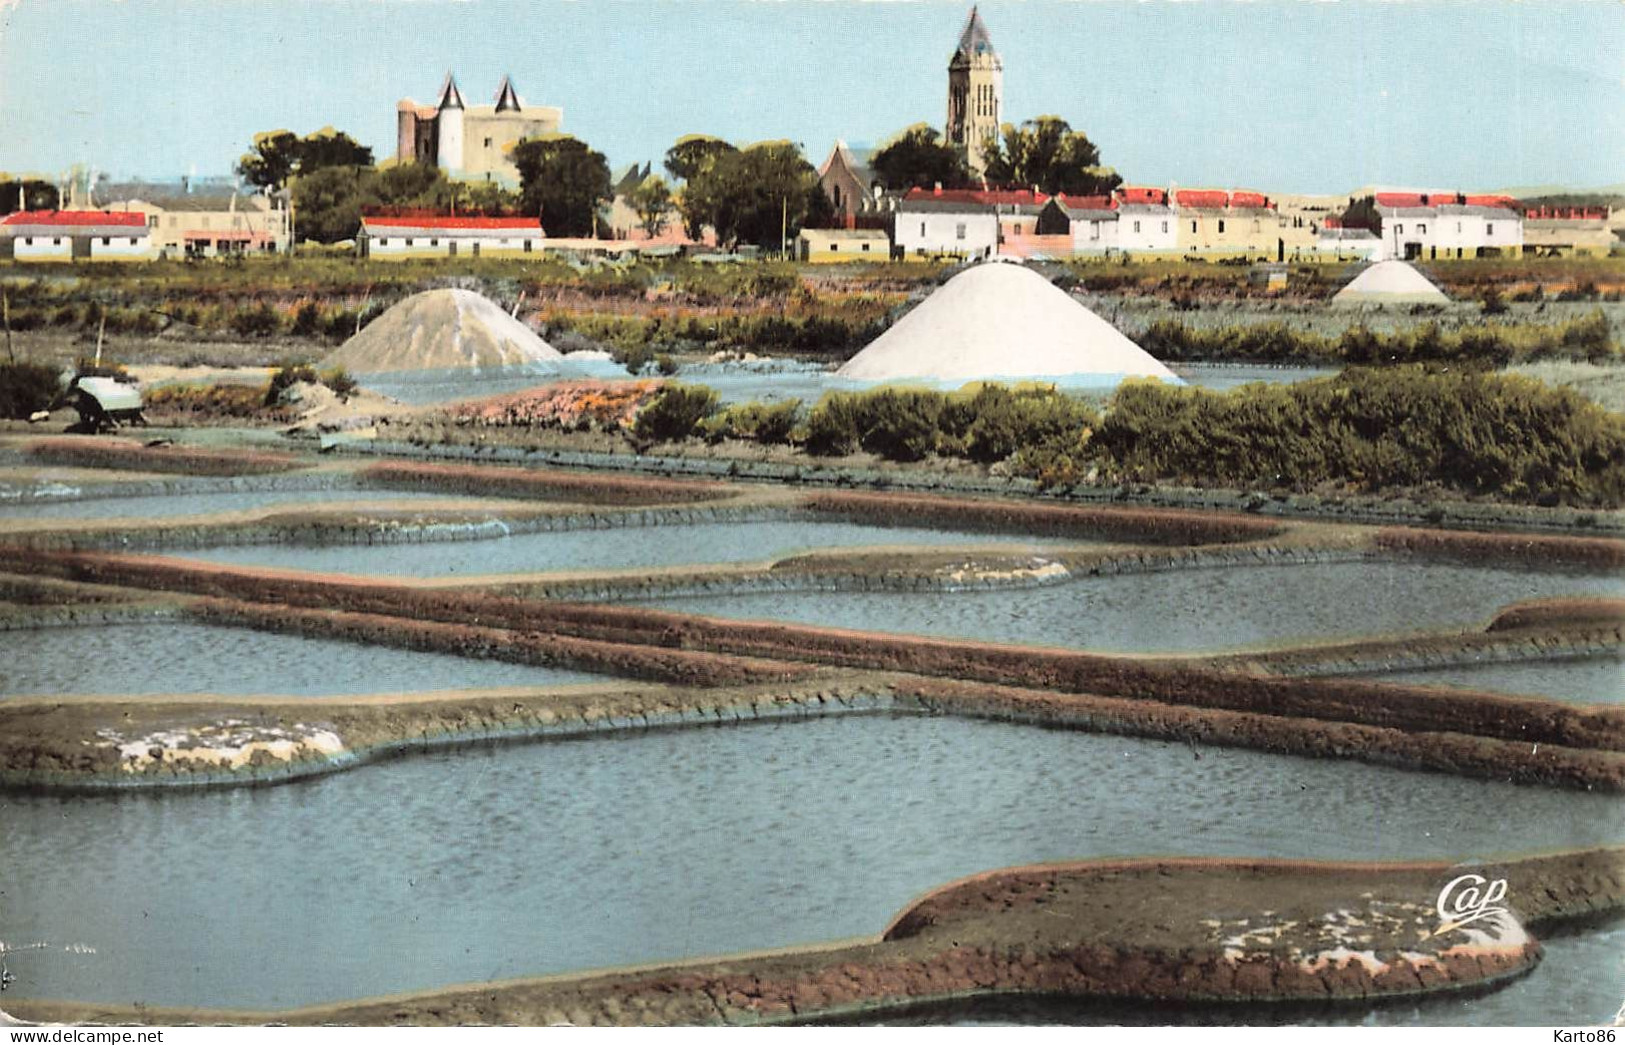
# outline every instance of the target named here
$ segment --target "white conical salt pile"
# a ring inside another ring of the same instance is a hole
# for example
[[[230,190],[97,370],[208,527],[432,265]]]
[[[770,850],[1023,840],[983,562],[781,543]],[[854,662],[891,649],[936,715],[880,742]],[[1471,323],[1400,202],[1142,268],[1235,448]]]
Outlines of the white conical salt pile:
[[[1450,300],[1438,287],[1407,262],[1399,260],[1385,260],[1372,265],[1336,294],[1332,300],[1336,304],[1387,303],[1445,303]]]
[[[1178,383],[1174,374],[1115,328],[1034,271],[1015,263],[995,261],[977,265],[955,276],[837,371],[837,377],[868,381],[915,379],[952,383],[994,379],[1076,378],[1082,376],[1151,376]]]
[[[542,373],[557,373],[563,356],[527,326],[478,293],[461,289],[440,289],[415,294],[389,308],[322,361],[320,367],[342,367],[352,373],[389,373],[422,370],[524,368]]]

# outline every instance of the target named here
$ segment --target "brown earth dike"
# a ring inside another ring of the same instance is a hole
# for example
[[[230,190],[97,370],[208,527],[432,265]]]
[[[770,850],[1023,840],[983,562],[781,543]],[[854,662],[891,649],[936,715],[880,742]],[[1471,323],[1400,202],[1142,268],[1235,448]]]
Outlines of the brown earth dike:
[[[274,1012],[172,1009],[35,1001],[13,1002],[12,1014],[23,1019],[171,1024],[259,1023],[373,1025],[750,1025],[823,1022],[1002,996],[1121,1000],[1146,1006],[1181,1004],[1233,1006],[1230,1023],[1282,1004],[1364,1007],[1389,999],[1489,989],[1531,972],[1542,954],[1532,932],[1625,906],[1625,853],[1609,847],[1457,867],[1443,862],[1374,864],[1190,858],[1110,860],[1004,869],[951,883],[910,904],[879,936],[842,943],[679,963],[483,984]],[[1505,884],[1504,910],[1465,927],[1440,920],[1436,900],[1462,873]]]
[[[872,633],[770,622],[720,620],[638,608],[532,601],[493,595],[167,560],[155,557],[40,551],[20,557],[13,570],[71,580],[211,596],[238,602],[280,604],[287,609],[255,611],[268,622],[309,610],[369,615],[397,620],[387,628],[405,627],[409,621],[432,622],[717,655],[905,673],[1051,691],[1141,700],[1161,704],[1343,722],[1408,732],[1455,733],[1484,738],[1612,752],[1625,751],[1625,708],[1565,704],[1559,701],[1345,679],[1257,676],[1217,667],[1053,649]]]
[[[146,446],[137,441],[87,437],[60,437],[35,441],[25,445],[24,455],[43,463],[76,467],[115,469],[143,472],[227,477],[269,474],[309,467],[311,463],[291,455],[256,451],[214,450],[175,446]]]
[[[505,468],[492,466],[382,463],[361,468],[356,475],[362,485],[405,490],[426,490],[490,496],[611,505],[644,505],[686,503],[736,496],[741,490],[719,482],[673,480],[636,476],[617,476],[528,468]]]
[[[1603,571],[1625,569],[1625,541],[1598,537],[1551,536],[1508,533],[1484,533],[1456,530],[1431,530],[1391,527],[1377,530],[1373,537],[1374,546],[1381,551],[1406,554],[1434,561],[1455,561],[1473,564],[1494,563],[1536,566],[1567,566]]]
[[[1052,505],[920,495],[825,492],[809,494],[802,503],[806,509],[861,521],[897,526],[916,526],[1028,534],[1037,537],[1096,539],[1156,545],[1225,544],[1261,540],[1280,535],[1287,529],[1281,522],[1249,516],[1169,509],[1155,510],[1107,507]]]

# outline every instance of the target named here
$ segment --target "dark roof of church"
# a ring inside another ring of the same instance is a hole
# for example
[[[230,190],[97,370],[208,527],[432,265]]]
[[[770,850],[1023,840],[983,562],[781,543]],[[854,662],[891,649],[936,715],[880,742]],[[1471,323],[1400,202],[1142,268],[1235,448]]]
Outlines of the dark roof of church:
[[[968,58],[983,54],[997,56],[986,27],[980,16],[977,8],[973,6],[957,47],[956,55]]]

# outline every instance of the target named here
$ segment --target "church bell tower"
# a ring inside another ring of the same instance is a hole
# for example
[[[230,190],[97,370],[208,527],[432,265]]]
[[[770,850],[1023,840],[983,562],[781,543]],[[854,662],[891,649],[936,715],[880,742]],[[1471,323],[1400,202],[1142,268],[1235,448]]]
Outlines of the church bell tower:
[[[980,176],[986,167],[983,146],[987,137],[998,135],[1002,114],[1002,62],[993,46],[987,29],[977,9],[973,7],[949,65],[949,90],[947,124],[947,142],[962,150],[972,173]]]

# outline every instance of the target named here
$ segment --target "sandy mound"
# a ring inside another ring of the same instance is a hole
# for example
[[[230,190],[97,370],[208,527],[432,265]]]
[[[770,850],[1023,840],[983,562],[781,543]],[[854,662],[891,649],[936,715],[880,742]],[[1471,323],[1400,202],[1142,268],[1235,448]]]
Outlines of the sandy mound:
[[[523,367],[542,373],[557,373],[562,356],[539,336],[488,299],[470,290],[442,289],[412,295],[389,309],[318,364],[321,369],[341,367],[354,374],[430,370]]]
[[[1176,383],[1173,373],[1108,323],[1033,271],[1012,262],[988,262],[956,275],[836,372],[839,377],[873,382],[908,378],[960,383],[988,379],[1060,378],[1089,375],[1152,376]]]
[[[1372,265],[1333,297],[1333,302],[1339,304],[1380,303],[1446,303],[1449,299],[1440,289],[1408,263],[1398,260],[1386,260]]]

